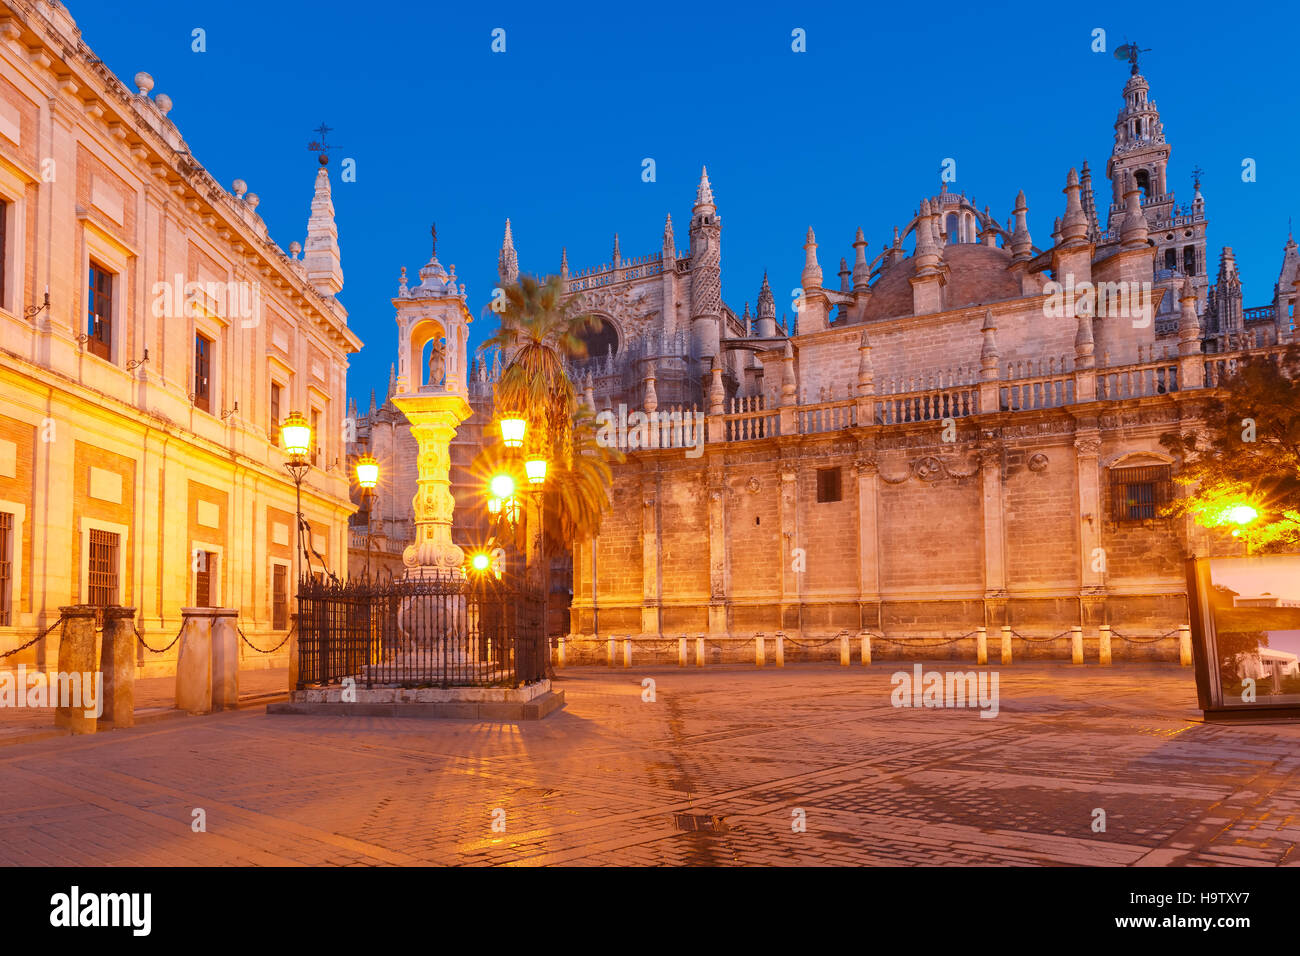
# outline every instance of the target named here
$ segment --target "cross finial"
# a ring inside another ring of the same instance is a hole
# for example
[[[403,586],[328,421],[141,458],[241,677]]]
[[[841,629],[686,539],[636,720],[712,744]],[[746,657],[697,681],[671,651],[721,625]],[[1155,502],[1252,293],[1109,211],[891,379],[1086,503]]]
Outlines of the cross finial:
[[[436,245],[437,241],[436,222],[431,225],[431,258],[436,258]]]
[[[1194,184],[1194,190],[1199,192],[1201,183],[1201,178],[1203,174],[1203,170],[1198,165],[1192,169]]]

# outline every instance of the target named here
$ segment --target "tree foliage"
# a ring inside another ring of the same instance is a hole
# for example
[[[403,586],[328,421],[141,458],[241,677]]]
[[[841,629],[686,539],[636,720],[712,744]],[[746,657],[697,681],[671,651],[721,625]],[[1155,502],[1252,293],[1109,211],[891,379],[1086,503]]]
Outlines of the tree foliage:
[[[1162,434],[1161,445],[1184,462],[1178,481],[1192,490],[1165,509],[1167,515],[1190,515],[1205,528],[1230,527],[1255,552],[1300,550],[1300,346],[1292,346],[1279,355],[1248,356],[1224,379],[1205,405],[1202,429]],[[1259,517],[1242,525],[1235,521],[1243,504],[1255,509]]]
[[[578,299],[565,300],[562,281],[557,275],[542,280],[522,275],[516,283],[505,287],[498,331],[483,344],[483,349],[500,348],[507,362],[493,391],[496,418],[514,414],[528,421],[525,452],[544,455],[549,461],[544,496],[547,536],[565,543],[598,533],[603,513],[608,508],[613,463],[624,460],[619,451],[597,445],[594,413],[579,402],[577,390],[565,371],[565,359],[581,359],[588,356],[582,333],[599,325],[595,317],[582,311]],[[475,472],[491,474],[510,463],[500,445],[488,445],[475,461]]]

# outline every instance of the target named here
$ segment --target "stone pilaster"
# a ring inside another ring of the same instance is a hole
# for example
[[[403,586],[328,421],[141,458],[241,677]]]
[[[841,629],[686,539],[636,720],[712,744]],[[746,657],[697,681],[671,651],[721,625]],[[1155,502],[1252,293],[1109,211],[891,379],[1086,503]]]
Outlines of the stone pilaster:
[[[729,630],[727,616],[730,587],[726,533],[726,490],[725,479],[721,473],[710,471],[707,475],[710,587],[709,634],[714,637],[725,636]]]
[[[859,600],[864,606],[879,603],[879,536],[878,513],[879,489],[878,464],[873,451],[865,451],[859,455],[853,467],[856,478],[858,501],[858,526]]]
[[[798,505],[797,484],[798,470],[794,461],[782,461],[780,465],[779,515],[781,535],[781,626],[787,630],[798,630],[800,621],[799,608],[802,597],[802,574],[793,570],[794,549],[801,546],[797,536],[797,511]]]
[[[980,466],[983,524],[985,599],[1002,597],[1006,593],[1005,524],[1003,509],[1004,495],[1002,472],[1002,450],[996,439],[986,436],[978,451]]]
[[[659,516],[656,491],[652,489],[644,494],[642,501],[642,588],[641,629],[643,633],[660,635],[661,583]]]
[[[1105,573],[1093,568],[1103,566],[1095,560],[1095,551],[1101,547],[1101,531],[1104,519],[1103,509],[1104,505],[1100,486],[1099,457],[1101,443],[1099,431],[1094,427],[1077,431],[1075,441],[1080,523],[1080,578],[1082,593],[1101,593],[1105,586]]]

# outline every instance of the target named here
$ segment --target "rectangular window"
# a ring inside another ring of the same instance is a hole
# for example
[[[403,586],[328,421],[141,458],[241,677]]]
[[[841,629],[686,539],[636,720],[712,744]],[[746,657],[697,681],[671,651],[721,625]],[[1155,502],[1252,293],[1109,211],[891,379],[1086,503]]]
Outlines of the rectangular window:
[[[288,627],[287,614],[287,569],[285,565],[276,564],[272,566],[272,627],[276,630],[284,630]]]
[[[87,346],[90,352],[108,361],[112,360],[111,351],[113,318],[112,307],[113,284],[115,275],[92,260],[89,273],[88,308],[86,333],[88,337]]]
[[[1172,470],[1169,464],[1137,467],[1117,468],[1110,470],[1110,489],[1113,521],[1120,522],[1150,520],[1160,517],[1160,511],[1172,498]]]
[[[817,503],[838,502],[842,500],[841,481],[841,470],[839,467],[817,469]]]
[[[272,442],[278,446],[280,442],[281,404],[282,396],[282,387],[272,380],[270,387],[270,421],[269,434]]]
[[[0,626],[12,626],[13,583],[14,529],[14,515],[10,513],[0,513]]]
[[[194,552],[195,564],[195,607],[212,607],[212,585],[215,557],[214,553],[199,550]]]
[[[119,543],[119,534],[93,529],[89,533],[88,582],[88,603],[100,607],[117,605],[119,601],[118,561]]]
[[[8,254],[7,227],[9,216],[10,203],[0,200],[0,308],[7,302],[7,286],[6,282],[8,269]],[[18,311],[16,306],[14,312]]]
[[[195,339],[194,376],[194,405],[204,411],[211,413],[211,389],[210,382],[212,347],[212,341],[201,333],[197,333]]]
[[[313,408],[311,412],[311,463],[319,467],[320,461],[320,446],[319,442],[320,426],[320,412]]]

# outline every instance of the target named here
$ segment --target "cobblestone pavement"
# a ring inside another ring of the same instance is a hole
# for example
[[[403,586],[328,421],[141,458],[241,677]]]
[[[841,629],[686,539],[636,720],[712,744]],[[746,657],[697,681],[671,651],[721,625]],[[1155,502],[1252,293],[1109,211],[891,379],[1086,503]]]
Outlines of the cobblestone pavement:
[[[519,723],[267,715],[261,708],[165,721],[93,736],[49,738],[0,748],[0,864],[126,865],[315,864],[839,865],[1300,864],[1300,727],[1200,725],[1190,670],[1160,665],[1105,668],[1030,663],[1000,668],[1000,714],[983,720],[976,710],[893,708],[890,675],[908,665],[880,664],[866,669],[810,665],[780,669],[633,670],[575,669],[561,672],[568,707],[544,722]],[[643,702],[641,680],[655,678],[655,702]],[[206,812],[206,833],[190,829],[195,808]],[[1097,809],[1105,810],[1106,832],[1092,831]]]

